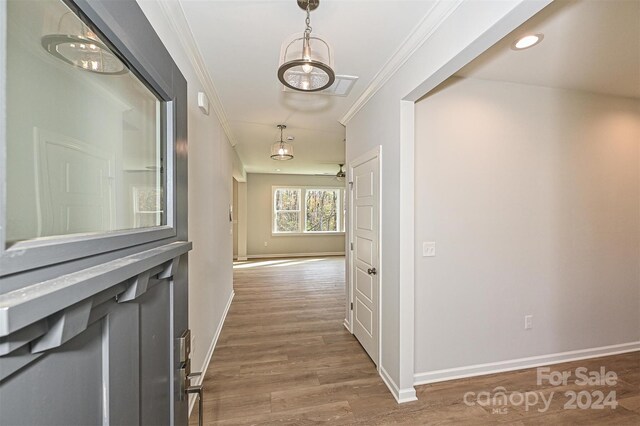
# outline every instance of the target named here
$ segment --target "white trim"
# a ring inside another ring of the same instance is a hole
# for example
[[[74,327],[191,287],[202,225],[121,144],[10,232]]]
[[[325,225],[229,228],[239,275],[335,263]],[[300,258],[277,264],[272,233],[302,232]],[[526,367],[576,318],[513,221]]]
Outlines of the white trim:
[[[452,58],[438,69],[430,74],[426,79],[407,94],[403,99],[404,100],[416,102],[434,89],[447,79],[453,75],[464,66],[481,55],[509,33],[517,28],[555,0],[518,0],[521,2],[512,8],[508,13],[496,22],[487,30],[472,42],[453,55]],[[472,3],[476,0],[463,0],[459,3]]]
[[[343,326],[349,331],[349,333],[353,334],[353,332],[349,320],[345,318],[343,322]]]
[[[627,343],[565,352],[516,359],[440,370],[422,373],[418,373],[414,375],[414,386],[419,385],[484,375],[511,371],[586,359],[613,355],[631,352],[640,351],[640,341]]]
[[[430,9],[387,61],[358,98],[345,114],[345,115],[339,119],[340,124],[346,125],[360,110],[384,85],[405,63],[422,44],[433,35],[436,30],[449,16],[454,11],[463,3],[463,0],[455,0],[457,1],[438,2]]]
[[[355,159],[350,162],[349,167],[352,169],[368,161],[380,156],[382,147],[378,146],[359,156]],[[351,174],[350,176],[351,180],[353,177]]]
[[[202,374],[199,376],[199,380],[192,385],[201,385],[212,357],[214,350],[221,332],[229,310],[232,302],[236,292],[232,290],[232,291],[219,323],[204,361],[202,366],[200,370]],[[189,417],[190,417],[196,401],[197,397],[194,393],[189,396]]]
[[[345,220],[345,251],[346,255],[345,264],[345,278],[346,314],[345,323],[349,331],[353,336],[353,311],[352,307],[353,299],[353,295],[352,280],[354,263],[353,260],[353,249],[354,245],[353,238],[353,214],[351,213],[353,208],[353,169],[349,162],[347,162],[347,179],[348,183],[346,189],[349,193],[347,199],[346,213],[348,216]]]
[[[399,231],[399,327],[399,375],[398,380],[401,387],[407,388],[413,385],[415,369],[414,357],[415,313],[415,252],[415,202],[414,198],[415,176],[414,172],[415,130],[415,103],[411,101],[400,101],[400,135],[399,148],[400,152]]]
[[[383,340],[382,329],[382,313],[383,315],[382,302],[383,274],[384,270],[383,263],[383,248],[382,241],[383,219],[383,184],[382,186],[383,178],[382,146],[380,145],[374,150],[377,152],[378,168],[378,243],[377,241],[378,249],[378,356],[377,365],[379,369],[382,368],[382,344]]]
[[[390,376],[381,365],[379,369],[379,374],[383,381],[387,386],[396,400],[399,404],[418,400],[417,399],[416,392],[414,388],[412,387],[404,389],[400,389]]]
[[[271,192],[271,235],[284,235],[291,234],[298,235],[302,233],[304,216],[305,216],[303,199],[304,193],[303,188],[294,186],[282,186],[272,185]],[[280,190],[297,191],[298,206],[298,210],[276,210],[276,191]],[[283,212],[288,213],[295,212],[299,214],[298,228],[296,231],[286,232],[277,232],[276,230],[277,212]]]
[[[170,24],[179,41],[182,46],[185,53],[191,63],[198,78],[201,83],[231,146],[235,147],[237,142],[231,130],[226,112],[219,96],[217,90],[209,73],[207,67],[190,28],[180,1],[158,0],[162,13]]]
[[[344,256],[346,252],[317,252],[315,253],[294,253],[272,254],[263,254],[247,255],[247,259],[270,258],[282,258],[305,257],[315,257],[338,256]]]

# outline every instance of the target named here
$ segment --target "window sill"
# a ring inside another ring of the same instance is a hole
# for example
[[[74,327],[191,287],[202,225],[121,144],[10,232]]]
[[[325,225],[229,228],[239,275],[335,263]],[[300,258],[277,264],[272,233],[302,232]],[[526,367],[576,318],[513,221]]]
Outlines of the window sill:
[[[272,232],[271,235],[273,237],[282,237],[280,236],[289,237],[296,237],[319,236],[344,236],[346,232],[342,231],[337,232],[304,232],[278,233]]]

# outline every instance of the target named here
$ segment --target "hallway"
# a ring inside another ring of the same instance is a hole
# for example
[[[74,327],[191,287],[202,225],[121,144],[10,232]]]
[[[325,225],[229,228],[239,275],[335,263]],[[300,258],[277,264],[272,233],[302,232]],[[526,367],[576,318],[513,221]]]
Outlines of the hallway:
[[[616,390],[619,404],[615,410],[563,410],[562,393],[569,389],[598,389],[594,387],[536,387],[536,369],[531,369],[439,383],[416,387],[419,401],[398,405],[378,375],[374,365],[354,338],[344,328],[344,257],[276,259],[237,262],[234,267],[235,296],[204,380],[204,424],[308,424],[322,422],[333,424],[475,424],[509,423],[523,425],[551,422],[583,422],[588,419],[616,424],[636,424],[640,415],[640,395],[639,390],[640,356],[638,352],[555,365],[551,370],[568,370],[583,366],[596,370],[601,366],[616,372],[620,380],[611,390]],[[500,385],[510,391],[558,391],[548,412],[512,407],[498,413],[492,411],[492,407],[468,406],[462,401],[467,391],[490,391]],[[197,424],[197,404],[191,416],[191,424]]]
[[[234,286],[236,295],[230,309],[204,381],[204,412],[205,424],[247,423],[289,421],[316,421],[347,422],[354,421],[357,412],[348,402],[374,396],[395,404],[394,399],[378,375],[374,365],[354,338],[343,326],[344,312],[344,257],[339,257],[319,258],[279,259],[239,262],[234,267]],[[192,422],[197,421],[197,406],[191,417]]]

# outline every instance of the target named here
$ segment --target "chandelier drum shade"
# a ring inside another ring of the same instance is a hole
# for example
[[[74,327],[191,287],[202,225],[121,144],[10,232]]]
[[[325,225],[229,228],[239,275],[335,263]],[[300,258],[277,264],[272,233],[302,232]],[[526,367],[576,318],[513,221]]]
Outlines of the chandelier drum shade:
[[[280,125],[276,126],[280,129],[280,140],[275,142],[271,147],[271,155],[270,157],[274,160],[278,160],[283,161],[290,160],[294,158],[293,153],[293,148],[292,144],[284,141],[283,138],[283,131],[286,127],[286,125]]]
[[[87,71],[100,74],[115,75],[124,74],[129,71],[124,64],[98,37],[92,30],[71,12],[67,12],[59,19],[57,34],[44,35],[41,40],[42,47],[51,55],[69,64]]]
[[[288,88],[299,91],[308,92],[316,92],[327,88],[335,82],[335,73],[333,69],[333,56],[332,51],[328,43],[318,35],[311,35],[312,29],[310,25],[310,11],[318,7],[320,0],[298,0],[298,5],[307,12],[305,33],[291,36],[284,42],[281,51],[280,65],[278,71],[278,78]]]

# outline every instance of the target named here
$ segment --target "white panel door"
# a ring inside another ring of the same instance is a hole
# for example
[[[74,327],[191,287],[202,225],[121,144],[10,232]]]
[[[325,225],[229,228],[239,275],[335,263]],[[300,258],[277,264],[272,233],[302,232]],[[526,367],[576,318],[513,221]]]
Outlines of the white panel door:
[[[378,241],[379,235],[379,158],[376,156],[366,161],[353,164],[351,169],[352,183],[352,225],[351,233],[353,245],[352,279],[353,293],[353,330],[354,334],[376,365],[378,364],[379,348],[379,280],[377,270],[379,259]]]

